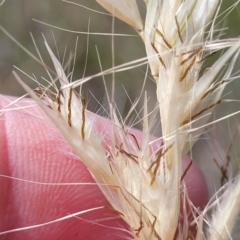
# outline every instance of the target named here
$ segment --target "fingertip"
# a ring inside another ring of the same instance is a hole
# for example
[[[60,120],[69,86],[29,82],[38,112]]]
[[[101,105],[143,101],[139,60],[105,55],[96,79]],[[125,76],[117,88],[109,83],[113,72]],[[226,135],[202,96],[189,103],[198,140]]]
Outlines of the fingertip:
[[[36,181],[53,181],[60,180],[63,182],[87,182],[93,182],[91,175],[82,164],[70,157],[63,156],[64,149],[68,150],[65,143],[59,144],[59,142],[49,141],[50,137],[49,133],[54,131],[53,126],[46,118],[42,121],[35,117],[27,120],[23,115],[18,115],[15,113],[10,113],[12,120],[8,122],[9,133],[14,131],[15,137],[15,143],[11,141],[11,144],[21,148],[22,153],[27,150],[28,154],[26,159],[22,159],[22,164],[17,158],[21,159],[21,152],[17,152],[11,157],[15,162],[11,165],[19,166],[19,168],[25,168],[26,160],[28,167],[32,166],[31,171],[26,171],[24,175],[18,177],[27,178],[32,171],[32,176],[38,175],[43,177]],[[127,227],[122,220],[118,220],[110,221],[109,227],[113,227],[111,229],[106,226],[101,227],[94,223],[94,219],[103,219],[104,216],[114,216],[107,208],[106,211],[97,211],[88,215],[92,222],[82,221],[76,219],[48,228],[43,231],[36,230],[35,235],[42,231],[43,236],[49,236],[51,231],[52,237],[61,236],[67,237],[75,231],[80,240],[83,235],[85,239],[103,239],[101,234],[119,235],[120,231],[115,229],[120,225]],[[55,215],[45,216],[49,219],[60,217],[66,214],[72,213],[82,209],[90,208],[95,206],[97,200],[99,204],[107,205],[108,203],[99,189],[95,189],[87,187],[72,191],[73,195],[69,194],[71,187],[67,190],[58,189],[58,200],[55,193],[55,200],[50,204],[45,203],[45,213],[51,213],[54,204]],[[206,205],[208,197],[206,181],[197,165],[193,163],[187,172],[184,178],[188,192],[189,197],[195,206],[202,208]],[[40,205],[42,201],[41,198],[49,199],[54,192],[44,189],[40,190],[35,188],[33,191],[38,191],[38,199],[32,199],[32,207],[33,211],[28,213],[29,217],[35,210],[36,216],[35,221],[39,223],[39,211],[41,211]],[[112,123],[96,115],[93,115],[94,121],[94,125],[96,129],[100,133],[110,129]],[[183,169],[187,168],[191,161],[190,157],[187,156],[183,158]],[[20,129],[24,128],[28,133],[28,138],[24,138],[25,144],[19,144],[23,139]],[[40,108],[35,106],[34,111],[35,116],[44,116]],[[40,169],[54,169],[55,172],[50,174],[40,173]],[[143,134],[136,130],[132,130],[139,142]],[[36,132],[36,126],[38,133],[40,130],[41,141],[30,136],[35,136]],[[111,145],[111,135],[106,134],[106,142]],[[21,207],[21,211],[26,212],[24,202]],[[155,147],[159,148],[160,141],[155,141]],[[29,189],[27,199],[29,200],[32,189]],[[42,217],[40,221],[47,221],[47,219]],[[61,151],[53,151],[54,147]],[[31,154],[34,154],[35,158],[30,158]],[[36,140],[35,147],[31,144]],[[64,201],[64,204],[60,204],[59,200]],[[33,121],[35,121],[35,124],[32,128]],[[29,153],[29,146],[32,146]],[[17,149],[15,147],[7,149]],[[56,227],[61,231],[56,231]],[[40,194],[41,190],[45,193]],[[18,238],[22,240],[27,238]],[[71,168],[69,166],[71,160]],[[48,212],[47,208],[51,209]]]
[[[203,209],[206,205],[208,201],[208,190],[206,181],[203,174],[196,164],[193,162],[189,156],[185,156],[184,158],[183,156],[183,172],[188,168],[189,164],[191,164],[190,168],[187,171],[185,177],[184,175],[184,180],[187,188],[188,194],[189,197],[195,206],[201,208],[199,209]]]

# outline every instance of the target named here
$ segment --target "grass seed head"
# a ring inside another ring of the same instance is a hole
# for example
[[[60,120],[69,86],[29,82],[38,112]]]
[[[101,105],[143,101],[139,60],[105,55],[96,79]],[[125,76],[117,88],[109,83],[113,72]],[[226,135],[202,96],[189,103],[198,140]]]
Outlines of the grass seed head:
[[[46,42],[46,46],[55,67],[57,78],[62,86],[53,94],[47,89],[40,88],[34,92],[22,83],[25,88],[44,110],[74,149],[76,153],[88,168],[104,194],[118,215],[122,217],[129,225],[129,231],[132,238],[144,240],[152,240],[193,239],[194,235],[189,236],[191,224],[185,210],[180,216],[180,206],[191,205],[182,179],[184,175],[181,165],[181,158],[189,152],[204,130],[204,125],[208,123],[211,111],[221,100],[221,95],[230,77],[239,52],[240,43],[239,39],[231,39],[221,40],[217,38],[215,26],[218,15],[220,1],[216,0],[168,0],[146,0],[146,19],[142,20],[135,0],[97,0],[97,2],[113,15],[133,27],[140,35],[144,43],[152,75],[155,79],[158,104],[160,112],[162,132],[162,143],[157,152],[151,151],[148,116],[147,95],[145,96],[144,107],[143,128],[144,136],[140,143],[136,139],[120,122],[111,104],[112,127],[111,132],[113,144],[106,153],[101,141],[94,130],[94,125],[86,109],[85,100],[71,87],[62,67]],[[236,216],[234,211],[239,209],[239,179],[237,178],[230,188],[210,206],[216,206],[205,235],[203,231],[205,216],[209,206],[197,217],[196,210],[192,209],[197,227],[196,239],[227,239],[233,227]],[[223,49],[227,49],[209,69],[203,69],[203,63],[210,55]],[[222,69],[229,59],[232,59],[227,70],[221,79],[216,81]],[[180,201],[180,192],[183,192],[183,202]]]

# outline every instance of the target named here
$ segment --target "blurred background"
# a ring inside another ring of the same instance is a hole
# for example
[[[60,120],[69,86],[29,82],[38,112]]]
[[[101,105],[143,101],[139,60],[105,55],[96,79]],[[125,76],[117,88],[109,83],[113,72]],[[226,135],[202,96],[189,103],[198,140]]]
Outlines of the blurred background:
[[[44,0],[40,1],[24,0],[7,0],[0,9],[0,24],[20,43],[32,53],[37,56],[37,54],[30,36],[31,31],[44,60],[49,67],[53,68],[49,55],[43,42],[43,33],[56,56],[58,50],[61,62],[66,49],[65,62],[69,59],[70,52],[74,54],[77,36],[79,36],[76,63],[73,79],[78,79],[83,77],[85,65],[86,64],[86,69],[85,76],[93,75],[101,71],[97,53],[98,50],[103,71],[112,67],[112,52],[111,48],[112,40],[111,34],[113,28],[116,33],[129,35],[133,36],[114,36],[114,61],[116,66],[145,56],[144,46],[141,40],[135,32],[125,24],[114,18],[114,24],[112,17],[94,12],[69,3],[56,0]],[[24,95],[24,90],[17,84],[12,74],[13,64],[30,75],[34,74],[40,82],[42,76],[48,78],[43,68],[4,34],[0,31],[0,93],[18,96]],[[137,96],[138,97],[143,84],[146,66],[133,70],[122,73],[116,74],[116,90],[115,96],[119,110],[122,114],[127,112],[131,103],[128,99],[126,92],[130,95],[133,102]],[[99,103],[108,109],[108,106],[102,78],[97,78],[84,85],[83,95],[88,99],[88,108],[93,111],[97,111],[100,107]],[[88,1],[84,0],[76,0],[76,3],[80,4],[97,11],[106,12],[93,0]],[[35,21],[33,19],[39,20],[52,25],[69,30],[85,32],[85,34],[70,33],[69,31],[58,30]],[[151,95],[155,95],[155,84],[150,80],[148,80],[147,87],[151,93]],[[33,88],[37,86],[31,79],[23,77],[24,81]],[[110,89],[112,76],[107,76],[105,81]],[[108,33],[110,36],[103,36],[94,33]],[[144,4],[141,0],[140,8],[144,11]],[[87,35],[88,31],[93,34]],[[57,51],[54,41],[56,41]],[[86,63],[86,54],[88,54]]]
[[[21,44],[36,57],[37,53],[30,35],[31,32],[46,64],[52,69],[53,67],[43,42],[43,34],[53,51],[62,61],[65,54],[65,63],[69,58],[69,54],[74,52],[77,36],[79,36],[75,69],[73,79],[77,79],[101,72],[97,53],[98,50],[103,70],[111,68],[113,64],[111,45],[112,41],[111,32],[125,34],[134,36],[114,36],[114,64],[118,65],[145,57],[145,50],[142,41],[129,26],[107,15],[97,13],[68,2],[57,0],[43,0],[39,1],[27,0],[7,0],[0,8],[0,24],[7,31]],[[212,127],[194,148],[193,157],[202,163],[203,172],[206,172],[213,160],[217,159],[221,164],[225,164],[229,155],[236,173],[240,151],[238,133],[239,116],[235,116]],[[16,66],[31,76],[35,75],[39,81],[44,82],[42,78],[48,78],[42,66],[35,61],[5,34],[0,30],[0,94],[19,96],[26,94],[13,77],[12,70]],[[132,103],[138,98],[142,89],[147,65],[124,72],[115,74],[116,84],[115,100],[121,116],[126,116]],[[83,88],[83,94],[88,102],[88,109],[107,117],[108,105],[102,78],[95,78],[85,84]],[[229,15],[224,14],[219,26],[226,28],[224,38],[240,36],[240,7],[238,6]],[[217,107],[213,117],[217,118],[233,112],[239,110],[240,103],[224,103]],[[149,111],[153,110],[156,103],[155,84],[149,73],[144,90],[148,92],[149,102]],[[237,80],[228,86],[224,93],[225,98],[240,100],[240,84]],[[142,101],[136,108],[136,112],[128,119],[127,124],[132,124],[136,127],[141,129],[141,117]],[[106,13],[94,0],[73,0],[77,3],[89,8]],[[154,118],[155,124],[152,131],[156,136],[161,136],[158,113]],[[235,0],[225,0],[220,11],[223,12],[236,2]],[[32,88],[38,86],[33,81],[19,72],[22,79]],[[143,16],[145,11],[144,1],[138,0],[139,7]],[[69,31],[60,30],[35,21],[33,19],[47,23]],[[110,92],[112,75],[106,76],[107,86]],[[213,56],[206,65],[210,65],[217,56]],[[109,37],[94,33],[110,33]],[[234,72],[238,72],[239,64],[239,59]],[[75,33],[80,31],[85,33]],[[212,186],[216,188],[216,183]]]

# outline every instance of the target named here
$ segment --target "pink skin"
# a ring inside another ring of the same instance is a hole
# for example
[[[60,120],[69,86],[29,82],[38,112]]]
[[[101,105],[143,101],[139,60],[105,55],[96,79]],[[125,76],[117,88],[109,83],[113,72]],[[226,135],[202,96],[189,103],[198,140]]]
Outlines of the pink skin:
[[[125,239],[127,234],[118,229],[127,226],[122,220],[118,218],[115,212],[108,208],[109,204],[97,186],[60,186],[42,185],[5,178],[0,177],[0,183],[1,194],[0,201],[0,232],[8,230],[42,223],[60,218],[69,214],[96,207],[102,206],[106,206],[106,208],[81,215],[77,218],[73,218],[46,226],[0,236],[0,239],[23,240],[38,240],[43,239],[60,240],[69,239],[67,240],[81,239],[90,240]],[[71,150],[67,143],[63,140],[60,134],[44,115],[40,108],[36,106],[28,109],[28,114],[26,110],[12,111],[8,111],[0,117],[0,174],[17,178],[40,182],[65,183],[77,182],[81,183],[86,182],[94,182],[86,167],[72,154],[68,154]],[[194,163],[185,177],[185,180],[190,198],[196,206],[202,207],[206,204],[207,198],[207,188],[203,176]],[[96,116],[96,129],[100,132],[107,127],[108,121]],[[0,108],[7,105],[14,98],[0,97]],[[183,162],[184,169],[189,163],[189,157],[184,157]],[[140,132],[133,130],[137,137],[140,138]]]

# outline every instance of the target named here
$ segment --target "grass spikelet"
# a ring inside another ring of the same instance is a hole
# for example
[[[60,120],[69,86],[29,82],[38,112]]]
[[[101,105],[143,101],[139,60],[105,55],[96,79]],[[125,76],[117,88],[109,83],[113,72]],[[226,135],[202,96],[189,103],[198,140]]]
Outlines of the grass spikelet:
[[[210,221],[209,226],[210,224],[209,231],[209,240],[226,239],[231,239],[231,233],[235,224],[236,219],[239,212],[240,202],[240,186],[239,176],[232,182],[230,182],[223,187],[226,188],[224,192],[220,197],[216,199],[215,204],[216,206],[214,210],[212,219]]]
[[[75,82],[70,82],[61,64],[45,40],[45,44],[54,66],[56,74],[51,80],[55,88],[55,92],[41,86],[33,91],[25,85],[15,72],[16,78],[29,94],[39,105],[60,131],[90,172],[114,210],[129,226],[129,232],[132,239],[148,240],[223,239],[231,239],[231,233],[238,213],[240,209],[239,198],[239,176],[232,182],[228,182],[212,199],[208,205],[202,212],[195,208],[188,197],[184,179],[190,164],[184,172],[182,168],[182,158],[189,153],[209,123],[211,113],[217,104],[221,103],[221,97],[224,89],[231,80],[232,71],[239,55],[240,39],[221,39],[217,37],[216,24],[221,1],[215,0],[168,0],[152,0],[144,1],[146,5],[146,18],[142,20],[135,0],[97,0],[97,2],[111,14],[128,24],[136,30],[142,39],[145,46],[148,64],[156,84],[157,104],[160,113],[162,134],[161,145],[157,151],[153,149],[150,133],[149,113],[146,93],[144,98],[142,126],[143,124],[143,138],[139,141],[119,119],[113,103],[110,103],[112,129],[108,129],[112,138],[112,145],[105,149],[101,138],[96,134],[94,123],[91,117],[91,113],[86,110],[86,101],[74,87],[81,85],[91,77]],[[214,53],[224,51],[209,69],[204,69],[205,60]],[[99,76],[123,70],[125,66],[121,66],[99,74]],[[55,80],[60,82],[60,88],[56,88]],[[228,64],[226,71],[222,74],[222,69]],[[211,219],[206,215],[212,210]]]
[[[220,98],[226,84],[225,80],[230,78],[231,72],[239,52],[240,42],[238,39],[230,39],[224,40],[214,39],[215,32],[215,23],[220,1],[165,1],[151,0],[146,3],[146,15],[144,31],[144,41],[152,74],[156,82],[157,94],[160,112],[162,132],[163,134],[163,150],[164,154],[158,167],[158,179],[160,186],[158,189],[164,188],[165,190],[161,198],[161,206],[164,206],[158,215],[159,226],[157,228],[160,239],[172,239],[178,226],[180,177],[182,171],[179,163],[181,159],[193,146],[204,129],[202,128],[190,135],[193,141],[189,142],[190,137],[187,133],[186,129],[196,128],[205,124],[209,119],[208,113],[221,101]],[[205,71],[201,74],[203,62],[210,53],[229,48],[212,66],[209,70]],[[233,55],[234,57],[224,77],[220,81],[215,82],[216,78],[226,63]],[[108,4],[117,7],[116,0]],[[120,17],[116,14],[114,15],[122,20],[125,16]],[[218,226],[222,225],[218,221]]]

